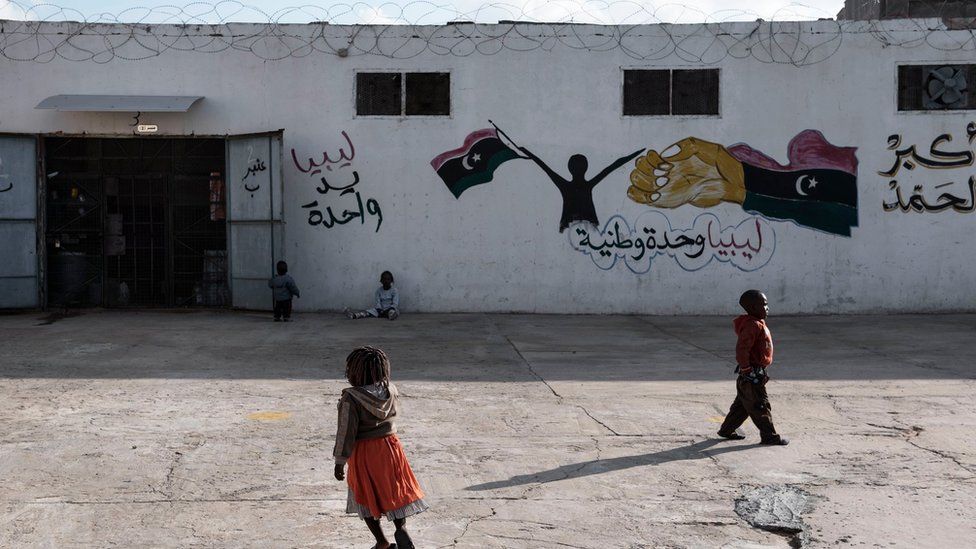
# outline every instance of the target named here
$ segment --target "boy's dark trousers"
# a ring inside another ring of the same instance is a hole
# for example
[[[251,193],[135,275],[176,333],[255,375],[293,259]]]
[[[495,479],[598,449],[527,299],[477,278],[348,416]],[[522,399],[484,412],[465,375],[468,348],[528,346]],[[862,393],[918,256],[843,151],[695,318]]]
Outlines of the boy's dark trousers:
[[[739,376],[736,382],[737,395],[719,431],[722,434],[730,434],[743,424],[746,418],[750,418],[759,430],[762,442],[775,442],[781,438],[776,432],[772,420],[771,407],[765,387],[765,383],[755,383],[743,376]]]
[[[275,301],[273,312],[275,321],[282,318],[286,319],[290,319],[292,310],[292,299],[280,301]]]

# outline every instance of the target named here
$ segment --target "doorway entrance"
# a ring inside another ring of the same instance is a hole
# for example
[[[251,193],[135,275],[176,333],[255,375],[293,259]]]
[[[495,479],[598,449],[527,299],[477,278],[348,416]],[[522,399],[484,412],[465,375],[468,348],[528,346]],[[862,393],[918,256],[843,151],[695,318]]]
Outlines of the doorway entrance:
[[[226,195],[223,176],[226,164],[226,140],[209,138],[123,138],[47,137],[43,141],[46,177],[45,211],[48,305],[53,306],[127,306],[150,307],[195,306],[220,307],[230,305],[227,252]]]

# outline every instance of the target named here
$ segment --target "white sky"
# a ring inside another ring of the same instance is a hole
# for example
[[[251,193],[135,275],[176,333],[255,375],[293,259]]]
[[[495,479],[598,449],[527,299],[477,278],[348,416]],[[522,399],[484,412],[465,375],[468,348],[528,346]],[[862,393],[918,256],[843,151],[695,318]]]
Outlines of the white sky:
[[[110,21],[153,23],[187,23],[231,21],[240,22],[266,22],[270,20],[292,23],[325,20],[335,23],[409,23],[438,24],[453,20],[470,20],[487,23],[508,19],[591,23],[643,23],[666,22],[690,23],[706,21],[753,20],[759,17],[769,20],[799,20],[835,17],[844,4],[843,0],[807,0],[801,4],[780,0],[681,0],[677,2],[645,2],[629,0],[475,0],[391,2],[372,0],[360,2],[331,2],[324,0],[209,0],[202,2],[174,0],[0,0],[0,19],[28,19]]]

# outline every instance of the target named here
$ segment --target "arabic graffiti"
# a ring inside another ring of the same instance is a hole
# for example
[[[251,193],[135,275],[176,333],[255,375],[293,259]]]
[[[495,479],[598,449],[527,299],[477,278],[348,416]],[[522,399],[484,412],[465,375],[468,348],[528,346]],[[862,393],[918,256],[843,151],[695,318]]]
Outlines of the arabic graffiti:
[[[890,170],[877,172],[882,176],[889,177],[894,177],[902,167],[908,170],[914,170],[917,164],[928,169],[952,169],[974,165],[974,153],[969,149],[953,152],[942,151],[938,149],[940,145],[951,142],[953,138],[951,134],[942,134],[935,138],[930,145],[929,151],[931,158],[926,158],[918,153],[915,144],[902,149],[898,149],[902,141],[902,135],[894,134],[888,137],[888,150],[895,150],[896,158]],[[970,122],[967,127],[968,142],[970,146],[976,138],[976,122]]]
[[[254,156],[254,147],[249,145],[248,148],[247,168],[244,175],[241,180],[246,191],[248,191],[253,198],[255,192],[260,189],[260,183],[258,183],[252,187],[248,183],[244,182],[251,176],[263,171],[267,170],[265,163],[259,158]]]
[[[570,231],[570,242],[573,248],[589,256],[600,269],[609,270],[621,259],[635,275],[648,272],[655,257],[665,255],[674,259],[681,268],[687,271],[696,271],[708,265],[713,259],[730,264],[743,271],[754,271],[766,265],[772,257],[775,250],[775,234],[771,225],[760,217],[750,217],[734,226],[723,227],[718,217],[709,213],[700,214],[689,229],[675,229],[666,215],[655,210],[641,213],[632,225],[619,214],[610,218],[601,231],[586,224],[575,224]]]
[[[318,193],[325,195],[330,190],[339,190],[339,196],[354,195],[357,205],[355,210],[344,209],[340,217],[336,217],[331,206],[325,206],[325,213],[329,215],[327,219],[320,209],[311,209],[320,207],[318,199],[300,207],[309,209],[308,224],[313,226],[321,225],[326,228],[331,228],[336,225],[343,225],[357,218],[360,220],[361,224],[365,224],[367,214],[375,216],[377,220],[374,232],[378,232],[383,220],[382,211],[377,201],[373,198],[369,198],[364,202],[360,192],[353,188],[358,182],[358,176],[354,183],[342,188],[331,187],[327,185],[323,188],[315,188]]]
[[[255,158],[253,162],[249,163],[249,166],[242,180],[242,181],[246,180],[249,176],[254,175],[259,172],[267,170],[265,163],[259,158]]]
[[[3,160],[0,156],[0,193],[9,192],[13,187],[13,182],[7,182],[6,186],[2,186],[4,181],[10,178],[9,174],[3,173]]]
[[[851,228],[858,226],[857,191],[857,161],[855,148],[834,146],[817,130],[803,130],[790,141],[787,152],[788,164],[782,165],[767,155],[745,144],[738,144],[727,147],[693,137],[682,139],[661,153],[652,150],[637,160],[628,194],[633,201],[657,208],[675,208],[687,204],[702,208],[711,208],[723,202],[740,204],[745,211],[773,220],[790,221],[798,225],[836,235],[851,236]]]
[[[291,155],[294,163],[297,169],[311,176],[321,173],[320,167],[324,167],[331,172],[334,164],[340,164],[340,168],[347,167],[355,157],[356,152],[353,144],[346,131],[340,131],[349,148],[348,154],[343,148],[339,148],[339,155],[335,160],[331,159],[328,152],[322,152],[322,161],[316,162],[312,157],[308,158],[308,167],[303,166],[301,162],[298,158],[294,148],[291,149]]]
[[[976,136],[976,122],[970,122],[967,126],[968,147],[964,150],[952,151],[942,150],[942,146],[951,142],[953,138],[951,134],[941,134],[930,143],[928,156],[918,153],[915,144],[901,149],[902,135],[895,134],[888,137],[888,149],[895,152],[895,160],[888,170],[877,172],[881,176],[890,178],[889,189],[895,192],[894,202],[883,201],[882,206],[885,212],[897,211],[906,212],[912,211],[919,213],[926,212],[937,213],[951,210],[960,213],[970,213],[976,210],[976,176],[970,175],[964,193],[969,197],[962,197],[947,191],[940,193],[933,204],[924,195],[924,183],[913,184],[913,193],[906,201],[903,196],[900,182],[894,178],[903,168],[906,176],[913,178],[919,176],[919,172],[913,171],[918,167],[928,170],[950,170],[971,167],[976,159],[971,148]],[[934,189],[942,189],[956,185],[953,181],[934,185]]]
[[[320,226],[328,229],[359,219],[361,225],[365,225],[367,216],[372,216],[376,221],[374,232],[378,232],[383,221],[382,209],[375,198],[364,198],[356,187],[360,182],[359,172],[353,167],[352,162],[356,155],[355,146],[346,132],[342,130],[341,134],[349,149],[341,148],[334,159],[327,151],[323,152],[320,160],[309,157],[306,164],[299,159],[295,149],[291,149],[292,160],[297,169],[310,177],[319,176],[319,184],[313,189],[320,195],[319,199],[300,206],[308,211],[307,223],[311,226]],[[343,206],[340,215],[335,214],[339,209],[339,205],[324,203],[326,199],[339,199],[343,197],[351,197],[343,199],[347,206],[353,205],[352,209]],[[323,168],[329,175],[323,175]],[[355,198],[354,203],[349,200]]]
[[[913,194],[909,197],[908,201],[904,201],[898,181],[892,180],[889,184],[890,189],[895,191],[896,201],[891,203],[883,202],[883,209],[887,212],[898,210],[905,212],[931,212],[936,213],[951,209],[956,212],[963,213],[972,213],[976,208],[976,177],[970,176],[968,184],[969,190],[969,199],[961,198],[948,192],[941,193],[938,198],[939,202],[931,205],[923,196],[923,185],[915,185]],[[953,181],[935,186],[936,189],[954,185]]]

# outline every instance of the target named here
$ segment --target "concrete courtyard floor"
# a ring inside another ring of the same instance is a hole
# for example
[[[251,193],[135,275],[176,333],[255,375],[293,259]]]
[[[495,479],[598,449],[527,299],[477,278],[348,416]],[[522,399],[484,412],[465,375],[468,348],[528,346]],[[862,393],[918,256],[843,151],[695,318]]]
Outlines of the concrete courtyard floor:
[[[0,316],[0,547],[372,547],[363,522],[344,514],[345,486],[332,478],[336,401],[343,386],[343,358],[355,346],[368,343],[387,349],[402,396],[400,435],[432,510],[408,521],[418,547],[592,548],[627,547],[906,547],[959,548],[976,546],[976,368],[973,357],[976,316],[771,317],[777,357],[769,387],[777,428],[793,439],[789,447],[762,447],[750,422],[743,429],[746,441],[718,440],[714,433],[734,394],[730,317],[679,317],[434,314],[351,322],[333,314],[298,314],[295,323],[272,323],[267,315],[219,311],[177,312],[94,311],[60,319],[36,313]],[[751,502],[790,524],[775,532],[757,527],[735,509]]]

